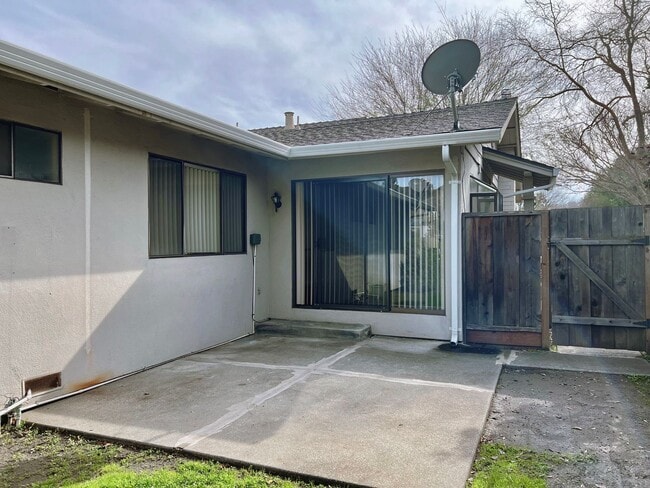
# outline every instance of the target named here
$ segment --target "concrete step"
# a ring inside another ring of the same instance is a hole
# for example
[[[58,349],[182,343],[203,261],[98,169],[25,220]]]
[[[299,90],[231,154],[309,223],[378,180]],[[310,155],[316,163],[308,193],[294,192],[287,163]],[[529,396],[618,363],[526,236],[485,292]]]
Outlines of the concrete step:
[[[357,340],[361,340],[369,337],[371,333],[371,329],[369,325],[359,324],[347,324],[328,322],[319,322],[275,319],[271,319],[256,325],[256,333],[278,335],[307,337]]]

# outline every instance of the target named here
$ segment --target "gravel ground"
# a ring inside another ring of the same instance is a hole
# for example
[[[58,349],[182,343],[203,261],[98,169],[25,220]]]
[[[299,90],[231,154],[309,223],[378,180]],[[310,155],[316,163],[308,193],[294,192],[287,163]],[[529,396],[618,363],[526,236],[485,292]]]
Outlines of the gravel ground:
[[[594,463],[576,463],[563,465],[555,469],[548,478],[550,487],[650,487],[650,399],[645,392],[641,392],[626,376],[552,370],[528,369],[505,367],[502,373],[484,433],[484,440],[537,450],[558,453],[584,454],[594,459]]]

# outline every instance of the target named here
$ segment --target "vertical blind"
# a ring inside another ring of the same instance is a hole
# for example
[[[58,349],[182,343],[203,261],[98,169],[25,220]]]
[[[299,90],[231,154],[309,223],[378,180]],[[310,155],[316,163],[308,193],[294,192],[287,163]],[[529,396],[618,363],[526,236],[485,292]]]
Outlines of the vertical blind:
[[[220,212],[219,189],[219,173],[213,170],[189,165],[184,166],[184,223],[185,253],[220,253]]]
[[[443,308],[443,275],[441,218],[443,202],[443,177],[439,175],[420,176],[391,178],[391,298],[392,308],[422,310],[437,310]]]
[[[182,255],[182,166],[176,162],[163,159],[151,158],[149,176],[150,180],[149,197],[149,213],[150,256],[156,256]]]
[[[385,178],[368,181],[303,181],[295,184],[296,264],[295,268],[296,304],[310,306],[339,306],[370,309],[390,309],[437,310],[444,308],[442,245],[443,178],[440,174],[412,177]]]
[[[227,253],[243,252],[245,248],[243,244],[245,241],[245,214],[244,209],[245,195],[244,176],[228,173],[221,173],[221,196],[222,214],[224,217],[222,225],[222,252]]]

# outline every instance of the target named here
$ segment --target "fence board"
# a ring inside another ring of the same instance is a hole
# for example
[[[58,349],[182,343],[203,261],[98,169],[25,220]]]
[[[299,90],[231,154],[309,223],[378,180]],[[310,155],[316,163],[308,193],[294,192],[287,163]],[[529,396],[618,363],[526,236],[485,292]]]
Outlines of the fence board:
[[[494,275],[492,294],[493,292],[493,323],[500,324],[509,325],[505,320],[505,276],[510,273],[507,265],[500,265],[497,263],[504,263],[508,258],[505,253],[504,218],[492,218],[493,252],[493,277]]]
[[[478,292],[479,307],[478,312],[479,316],[478,324],[483,325],[493,324],[493,276],[492,253],[493,248],[492,243],[492,225],[493,217],[488,217],[484,219],[479,219],[477,240],[479,247],[479,269]]]
[[[540,262],[540,245],[541,221],[540,216],[527,216],[522,219],[523,226],[520,225],[520,249],[523,249],[523,263],[524,267],[523,272],[520,276],[523,277],[522,284],[520,288],[520,315],[519,324],[523,327],[529,327],[540,328],[541,323],[540,308],[541,310],[540,289],[541,278],[537,279],[541,275]],[[534,276],[536,279],[529,279]]]
[[[569,311],[568,266],[568,259],[565,255],[558,251],[556,247],[552,245],[551,252],[551,307],[554,315],[570,315]],[[550,217],[550,225],[551,239],[560,238],[565,238],[567,235],[567,220],[568,210],[564,209],[552,211]],[[553,334],[555,337],[557,331],[554,328]]]
[[[478,323],[478,283],[479,279],[478,268],[478,261],[475,257],[478,255],[477,238],[478,219],[463,219],[463,247],[464,251],[463,282],[464,295],[463,314],[465,323]]]
[[[504,225],[503,229],[504,235],[504,246],[509,258],[505,271],[504,285],[505,289],[504,316],[504,323],[507,325],[514,325],[518,323],[519,317],[520,260],[519,237],[519,223],[521,219],[519,217],[510,215],[503,217]]]
[[[594,272],[603,279],[604,282],[611,286],[613,280],[612,275],[612,249],[610,245],[604,245],[600,244],[590,251],[590,260],[589,265]],[[589,210],[590,226],[590,237],[599,240],[605,240],[612,237],[611,226],[611,209],[602,209],[594,208]],[[599,287],[592,283],[590,292],[591,294],[591,302],[590,313],[591,317],[612,317],[613,307],[613,302],[603,293]]]
[[[574,266],[569,266],[569,303],[570,315],[579,316],[589,316],[591,307],[590,300],[590,281],[588,277]],[[567,237],[572,238],[589,238],[589,209],[585,208],[573,209],[568,211],[567,226]],[[571,249],[583,262],[589,263],[589,247],[581,246],[572,246]]]

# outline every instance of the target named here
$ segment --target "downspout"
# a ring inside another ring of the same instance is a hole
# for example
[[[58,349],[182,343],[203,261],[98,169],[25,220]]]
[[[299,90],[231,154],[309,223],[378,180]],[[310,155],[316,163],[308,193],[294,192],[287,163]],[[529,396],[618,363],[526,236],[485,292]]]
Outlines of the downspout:
[[[549,190],[554,187],[555,183],[555,181],[553,181],[553,182],[547,185],[526,189],[503,195],[503,199],[504,198],[521,195],[526,194],[533,192],[541,191],[545,190]]]
[[[442,158],[446,169],[451,176],[450,185],[450,196],[451,202],[450,217],[450,258],[451,264],[450,277],[451,287],[449,312],[451,324],[451,343],[455,345],[459,340],[460,323],[459,318],[460,271],[459,266],[459,251],[460,247],[459,236],[459,221],[460,217],[459,206],[459,193],[460,181],[458,176],[458,172],[451,158],[450,149],[450,145],[442,145]]]

